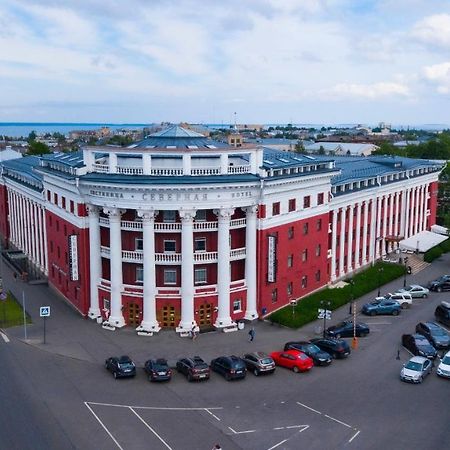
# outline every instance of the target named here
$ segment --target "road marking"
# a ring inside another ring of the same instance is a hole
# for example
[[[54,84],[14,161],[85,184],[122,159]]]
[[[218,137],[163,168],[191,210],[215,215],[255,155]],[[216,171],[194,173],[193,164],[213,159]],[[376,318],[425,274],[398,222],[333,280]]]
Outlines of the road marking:
[[[297,404],[306,408],[320,415],[322,414],[322,413],[306,405],[299,402],[296,402]]]
[[[273,446],[268,449],[268,450],[272,450],[278,447],[287,441],[289,439],[286,439]]]
[[[5,342],[5,343],[9,343],[10,341],[6,334],[4,334],[4,333],[0,331],[0,333],[2,337]]]
[[[351,438],[348,442],[350,443],[359,435],[360,431],[358,430]]]
[[[214,417],[216,420],[221,421],[221,419],[211,412],[209,409],[205,408],[205,411]]]
[[[153,432],[156,437],[170,450],[172,450],[172,449],[164,440],[147,422],[143,420],[141,416],[135,412],[133,408],[129,408],[149,430]]]
[[[332,420],[345,426],[349,428],[353,428],[351,426],[341,421],[326,414],[324,416]]]
[[[97,420],[110,437],[120,450],[124,450],[117,441],[112,434],[95,413],[89,405],[88,402],[83,402]]]
[[[300,432],[300,433],[304,431],[309,428],[309,425],[294,425],[292,426],[287,426],[286,429],[300,428],[303,427],[303,428]]]
[[[126,405],[114,404],[94,402],[84,402],[92,405],[103,406],[126,408],[142,409],[155,410],[184,411],[203,411],[207,409],[210,410],[222,410],[224,407],[210,407],[206,408],[198,407],[156,407],[142,406]]]
[[[393,323],[389,322],[369,322],[371,326],[372,325],[389,325]]]
[[[239,431],[235,431],[233,428],[229,427],[228,427],[233,433],[234,434],[243,434],[256,432],[258,430],[249,430]]]

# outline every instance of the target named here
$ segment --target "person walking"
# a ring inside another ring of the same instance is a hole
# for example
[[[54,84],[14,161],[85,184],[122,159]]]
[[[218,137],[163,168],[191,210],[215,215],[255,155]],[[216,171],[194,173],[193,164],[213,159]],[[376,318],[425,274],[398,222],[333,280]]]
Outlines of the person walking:
[[[253,327],[249,330],[249,341],[252,342],[254,340],[255,336],[255,331]]]
[[[215,444],[213,448],[211,449],[214,450],[222,450],[222,448],[219,444]]]
[[[195,325],[195,323],[192,324],[191,334],[192,340],[194,340],[198,337]]]

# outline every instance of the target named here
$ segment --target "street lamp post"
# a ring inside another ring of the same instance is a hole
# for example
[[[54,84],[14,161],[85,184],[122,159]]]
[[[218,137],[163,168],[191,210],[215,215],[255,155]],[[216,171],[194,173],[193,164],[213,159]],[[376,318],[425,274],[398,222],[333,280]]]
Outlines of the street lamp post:
[[[380,297],[381,291],[381,274],[383,271],[384,270],[383,267],[379,267],[378,270],[378,292],[377,296]]]
[[[407,268],[408,258],[406,255],[404,258],[405,269],[404,272],[404,277],[403,284],[405,288],[406,286],[406,282]]]

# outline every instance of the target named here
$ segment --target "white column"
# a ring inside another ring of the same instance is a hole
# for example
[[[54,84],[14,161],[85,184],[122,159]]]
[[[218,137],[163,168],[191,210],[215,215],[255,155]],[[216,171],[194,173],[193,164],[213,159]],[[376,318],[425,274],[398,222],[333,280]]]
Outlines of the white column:
[[[381,235],[381,213],[382,197],[378,197],[376,201],[377,201],[377,207],[376,228],[376,235],[375,244],[376,248],[375,251],[375,255],[376,259],[378,259],[380,255],[380,248],[379,239]]]
[[[110,235],[110,274],[111,296],[111,310],[108,322],[115,327],[122,327],[126,324],[122,313],[122,294],[123,286],[122,263],[122,247],[121,224],[121,217],[124,211],[116,208],[109,209],[105,208],[105,212],[109,215]]]
[[[375,256],[376,234],[376,197],[374,197],[371,201],[371,214],[370,231],[369,254],[369,261],[372,262],[375,260]]]
[[[398,231],[399,225],[399,208],[400,194],[401,193],[397,192],[395,194],[395,214],[394,231],[394,235],[397,237],[399,234],[399,229]]]
[[[43,213],[44,209],[39,204],[37,209],[38,221],[38,229],[39,251],[39,263],[41,270],[45,270],[45,265],[44,246],[44,242],[43,221]]]
[[[32,246],[34,263],[37,267],[38,263],[38,236],[37,231],[38,231],[36,215],[36,204],[34,201],[31,203],[32,225],[32,240],[33,246]]]
[[[235,210],[231,208],[223,208],[214,211],[218,218],[218,272],[217,276],[218,286],[218,314],[214,327],[221,328],[229,326],[233,324],[230,315],[230,241],[229,237],[230,233],[230,219]]]
[[[245,270],[245,274],[247,289],[247,305],[245,315],[245,319],[252,320],[258,317],[257,308],[257,244],[256,246],[257,238],[257,213],[258,207],[254,205],[242,209],[246,212],[246,247]]]
[[[357,210],[356,217],[357,218],[356,223],[355,255],[355,259],[354,268],[357,269],[360,267],[360,244],[361,236],[360,232],[361,224],[361,202],[358,202],[356,206]]]
[[[183,175],[191,175],[191,155],[188,153],[184,153],[182,157],[183,169]]]
[[[47,235],[46,218],[45,213],[45,209],[43,206],[42,211],[42,216],[43,224],[42,229],[43,233],[44,251],[44,262],[45,274],[48,274],[48,268],[49,270],[48,263],[48,252]]]
[[[24,251],[24,225],[23,212],[21,198],[17,192],[15,196],[16,198],[17,214],[16,223],[17,221],[18,231],[18,248]]]
[[[423,223],[424,205],[424,201],[423,201],[425,193],[424,192],[424,184],[419,187],[420,196],[419,194],[419,213],[418,228],[418,232],[424,231],[423,230]]]
[[[424,209],[423,226],[423,230],[427,230],[427,212],[428,198],[429,184],[427,184],[425,185],[424,194]]]
[[[197,325],[194,316],[194,280],[193,271],[194,267],[193,244],[193,220],[195,216],[195,210],[180,210],[179,213],[182,223],[182,249],[181,292],[181,319],[176,331],[181,333],[190,331],[194,325],[197,329]]]
[[[142,210],[137,213],[142,218],[143,232],[143,314],[142,321],[136,330],[140,334],[146,334],[151,335],[155,332],[160,331],[160,327],[156,317],[156,293],[157,295],[156,282],[155,253],[155,244],[154,221],[157,211],[153,210]]]
[[[100,250],[101,241],[100,238],[99,212],[98,207],[91,205],[87,205],[89,225],[89,251],[90,273],[90,305],[88,315],[89,318],[96,319],[101,316],[101,315],[98,291],[98,287],[102,273],[102,262]]]
[[[28,257],[28,229],[29,225],[27,219],[25,200],[24,196],[20,196],[21,212],[21,217],[23,233],[22,239],[23,241],[23,251]]]
[[[386,242],[385,238],[387,233],[387,213],[388,213],[387,209],[387,204],[388,196],[386,195],[384,196],[383,197],[383,223],[382,238],[383,238],[381,243],[382,245],[381,252],[382,256],[386,255]]]
[[[415,197],[415,187],[411,189],[411,195],[409,213],[409,236],[412,236],[414,233],[414,221],[415,223],[414,217]]]
[[[224,152],[220,154],[220,174],[227,174],[228,172],[228,154]]]
[[[347,271],[348,273],[352,271],[353,269],[352,255],[353,241],[353,218],[354,206],[352,203],[349,207],[349,223],[348,236],[347,257]]]
[[[388,233],[391,237],[391,239],[393,235],[394,221],[394,194],[389,194],[389,206],[390,204],[389,213],[389,229]],[[390,241],[389,246],[389,251],[393,251],[393,241]]]
[[[332,211],[333,216],[332,219],[332,244],[331,271],[331,280],[332,282],[336,280],[336,259],[337,237],[337,218],[339,211],[340,210],[336,209]]]
[[[145,175],[150,175],[151,173],[151,165],[152,161],[151,158],[151,154],[147,153],[145,153],[142,155],[143,173]]]
[[[414,234],[417,234],[419,229],[419,220],[420,212],[419,210],[420,206],[421,186],[417,186],[419,187],[416,187],[415,209],[414,220]]]
[[[117,171],[117,156],[115,153],[111,152],[107,155],[109,155],[109,173],[116,173]]]
[[[406,238],[410,236],[409,229],[409,218],[410,210],[409,212],[410,202],[410,189],[406,189],[405,192],[404,213],[404,237]]]
[[[339,268],[339,276],[341,277],[345,275],[344,266],[344,261],[345,239],[345,232],[346,212],[346,208],[341,208],[341,219],[340,240],[340,247]]]

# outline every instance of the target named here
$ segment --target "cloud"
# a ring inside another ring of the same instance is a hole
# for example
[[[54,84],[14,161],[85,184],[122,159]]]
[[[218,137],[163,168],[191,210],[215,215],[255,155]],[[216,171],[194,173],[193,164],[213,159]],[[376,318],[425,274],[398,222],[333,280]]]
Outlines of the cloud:
[[[354,98],[376,100],[385,97],[390,97],[394,96],[407,97],[411,95],[410,89],[404,84],[393,82],[376,82],[378,83],[366,84],[355,84],[341,83],[336,85],[329,89],[321,91],[323,96],[328,96],[340,99],[345,98]]]
[[[437,14],[426,17],[414,25],[411,35],[421,42],[428,45],[450,50],[450,14]]]
[[[444,63],[428,66],[423,69],[423,73],[426,80],[436,85],[437,87],[437,92],[443,94],[450,94],[450,62],[444,62]]]

